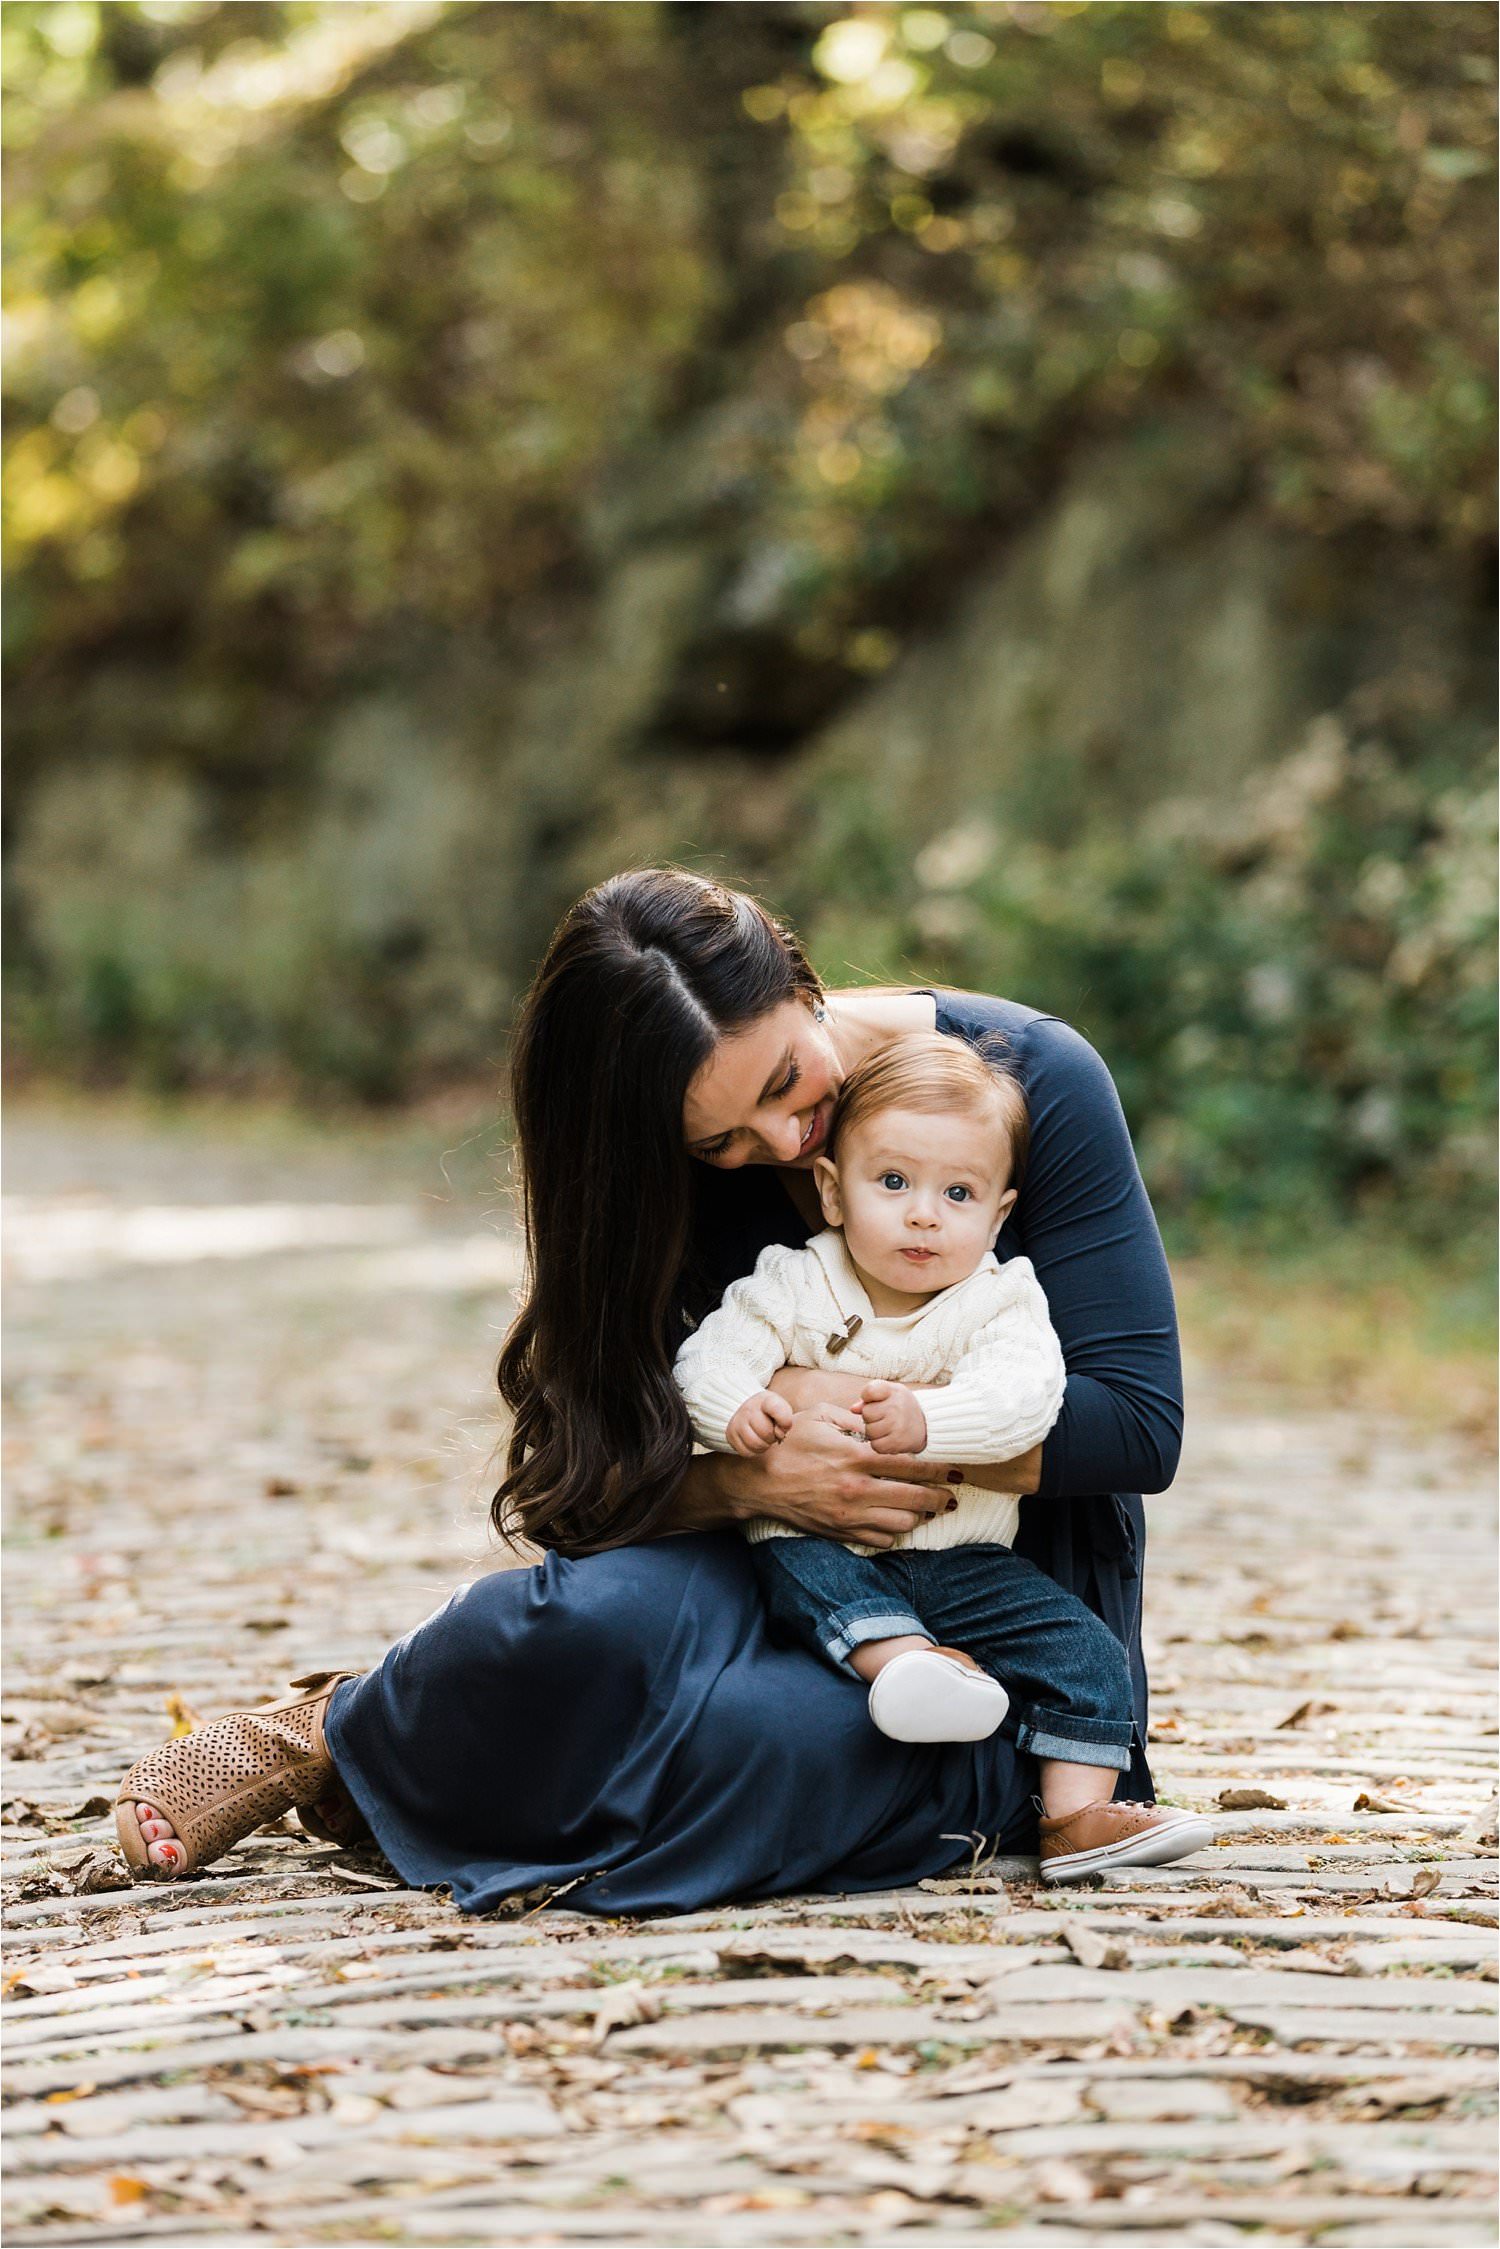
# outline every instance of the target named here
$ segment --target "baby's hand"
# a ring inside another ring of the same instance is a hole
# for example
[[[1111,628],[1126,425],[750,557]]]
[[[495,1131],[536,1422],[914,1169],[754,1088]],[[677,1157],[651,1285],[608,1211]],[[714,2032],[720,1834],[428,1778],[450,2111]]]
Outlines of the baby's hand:
[[[726,1432],[728,1442],[733,1451],[744,1457],[754,1457],[764,1453],[780,1440],[792,1424],[793,1410],[785,1400],[771,1391],[764,1390],[755,1394],[738,1409],[728,1422]]]
[[[926,1447],[928,1434],[925,1416],[915,1393],[903,1383],[877,1379],[867,1384],[855,1409],[860,1413],[868,1439],[876,1453],[919,1455]]]

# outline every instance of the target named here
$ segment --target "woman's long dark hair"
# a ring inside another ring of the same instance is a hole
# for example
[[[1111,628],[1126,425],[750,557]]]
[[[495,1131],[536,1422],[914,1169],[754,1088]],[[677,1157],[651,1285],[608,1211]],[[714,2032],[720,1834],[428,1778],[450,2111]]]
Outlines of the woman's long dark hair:
[[[514,1419],[505,1475],[490,1512],[499,1533],[575,1556],[635,1542],[660,1528],[691,1450],[690,1424],[671,1369],[681,1330],[677,1288],[689,1247],[692,1161],[684,1146],[683,1105],[689,1084],[721,1038],[742,1031],[790,998],[816,1003],[821,988],[798,943],[751,897],[679,869],[648,869],[615,876],[580,898],[557,929],[520,1013],[510,1060],[528,1274],[527,1297],[500,1353],[497,1383]]]

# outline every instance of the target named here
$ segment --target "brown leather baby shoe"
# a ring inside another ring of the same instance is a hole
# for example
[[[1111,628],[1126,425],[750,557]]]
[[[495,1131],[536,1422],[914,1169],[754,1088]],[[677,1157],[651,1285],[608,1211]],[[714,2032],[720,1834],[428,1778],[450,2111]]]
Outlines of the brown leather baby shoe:
[[[1112,1866],[1154,1866],[1168,1863],[1209,1845],[1215,1839],[1212,1824],[1202,1815],[1149,1803],[1097,1801],[1065,1817],[1040,1819],[1041,1880],[1047,1884],[1066,1882]]]

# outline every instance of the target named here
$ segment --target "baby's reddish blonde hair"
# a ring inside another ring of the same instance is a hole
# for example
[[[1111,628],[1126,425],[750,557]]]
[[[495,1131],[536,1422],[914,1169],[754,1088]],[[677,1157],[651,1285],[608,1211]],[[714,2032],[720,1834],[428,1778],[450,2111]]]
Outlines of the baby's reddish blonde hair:
[[[1004,1055],[1003,1044],[997,1037],[984,1052],[961,1038],[934,1032],[909,1034],[892,1041],[851,1071],[840,1089],[830,1121],[827,1153],[836,1158],[840,1137],[878,1113],[899,1108],[921,1114],[968,1115],[989,1120],[1009,1155],[1008,1185],[1020,1184],[1030,1144],[1030,1116],[1024,1090]]]

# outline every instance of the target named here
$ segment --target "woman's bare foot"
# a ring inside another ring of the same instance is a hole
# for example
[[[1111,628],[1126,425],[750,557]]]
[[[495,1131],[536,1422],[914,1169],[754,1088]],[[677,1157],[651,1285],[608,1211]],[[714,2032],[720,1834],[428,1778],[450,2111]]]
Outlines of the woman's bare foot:
[[[152,1805],[143,1801],[137,1801],[135,1808],[142,1838],[148,1844],[148,1857],[151,1863],[166,1868],[181,1866],[185,1863],[186,1853],[169,1821]]]

